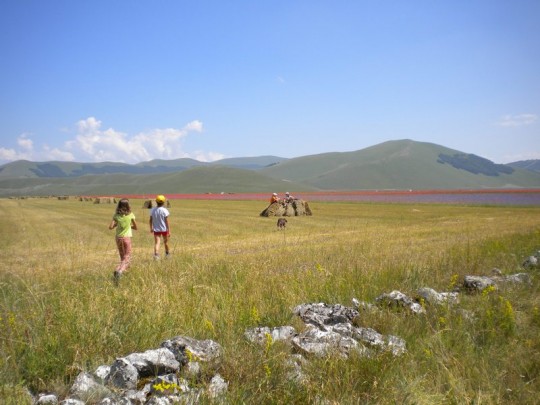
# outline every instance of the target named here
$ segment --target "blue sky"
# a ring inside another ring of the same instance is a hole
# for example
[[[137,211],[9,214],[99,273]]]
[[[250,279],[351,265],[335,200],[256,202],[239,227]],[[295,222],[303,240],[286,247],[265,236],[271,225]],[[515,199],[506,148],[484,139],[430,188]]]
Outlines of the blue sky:
[[[188,157],[208,162],[222,158],[270,155],[295,157],[321,153],[359,150],[388,140],[409,139],[435,143],[502,163],[540,157],[540,0],[368,1],[255,1],[146,1],[0,0],[0,164],[19,159],[38,161],[56,160],[133,162]]]

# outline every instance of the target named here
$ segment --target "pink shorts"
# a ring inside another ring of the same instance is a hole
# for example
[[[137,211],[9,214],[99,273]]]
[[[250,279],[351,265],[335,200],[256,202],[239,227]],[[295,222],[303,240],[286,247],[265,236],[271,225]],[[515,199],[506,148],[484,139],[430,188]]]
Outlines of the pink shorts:
[[[164,237],[169,236],[169,232],[165,231],[164,232],[160,232],[154,231],[154,235],[157,236],[162,236]]]

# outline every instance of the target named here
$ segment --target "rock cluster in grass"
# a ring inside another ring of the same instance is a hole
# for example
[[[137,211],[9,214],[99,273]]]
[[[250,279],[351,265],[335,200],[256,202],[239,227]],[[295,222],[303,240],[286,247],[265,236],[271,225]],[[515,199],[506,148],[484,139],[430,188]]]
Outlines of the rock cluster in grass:
[[[310,356],[322,357],[334,355],[345,358],[353,354],[361,356],[373,356],[381,352],[389,352],[396,356],[406,353],[406,345],[404,340],[396,336],[389,335],[385,336],[371,328],[359,327],[354,324],[360,314],[358,309],[337,304],[315,303],[297,305],[292,312],[304,322],[305,326],[301,332],[297,332],[293,326],[267,327],[259,327],[246,330],[244,334],[247,340],[259,344],[272,344],[276,341],[280,341],[290,346],[291,353],[285,365],[289,370],[288,377],[297,381],[301,381],[305,378],[302,369],[307,363]]]
[[[299,333],[291,326],[284,326],[271,328],[267,327],[259,327],[246,330],[245,337],[250,341],[256,343],[265,343],[271,338],[271,342],[280,341],[290,344],[292,352],[306,356],[325,356],[335,354],[346,358],[353,352],[362,355],[370,355],[380,350],[389,351],[396,355],[405,353],[405,342],[398,337],[381,335],[371,328],[355,327],[353,322],[359,313],[356,309],[338,304],[331,305],[323,303],[310,303],[297,306],[293,311],[297,315],[305,322],[305,329]]]
[[[531,282],[529,273],[519,273],[507,276],[499,275],[496,271],[493,275],[489,276],[465,276],[463,284],[463,288],[468,291],[477,292],[481,292],[487,288],[491,288],[498,289],[501,284],[516,283],[524,283],[528,284]]]
[[[424,287],[419,289],[416,291],[417,298],[415,299],[420,300],[424,303],[435,305],[452,304],[457,304],[459,301],[459,292],[438,292],[430,287]]]
[[[140,353],[133,353],[117,359],[110,365],[99,366],[93,373],[81,372],[76,378],[67,398],[60,403],[57,396],[52,394],[41,394],[35,399],[35,403],[40,405],[45,404],[80,405],[89,403],[104,405],[144,404],[155,405],[163,405],[176,403],[189,404],[199,403],[205,398],[209,400],[219,398],[228,390],[228,384],[219,374],[215,374],[209,382],[202,381],[201,362],[207,363],[210,368],[218,363],[223,351],[219,344],[211,340],[198,340],[183,336],[178,336],[162,343],[161,347]],[[193,383],[206,387],[204,388],[193,388]]]
[[[540,250],[539,250],[532,255],[526,258],[522,264],[523,267],[527,269],[536,269],[540,268]]]

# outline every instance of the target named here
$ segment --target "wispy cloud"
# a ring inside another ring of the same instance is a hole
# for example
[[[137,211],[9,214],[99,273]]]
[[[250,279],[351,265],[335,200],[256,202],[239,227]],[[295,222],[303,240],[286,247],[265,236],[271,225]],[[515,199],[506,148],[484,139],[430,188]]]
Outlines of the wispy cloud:
[[[18,151],[12,148],[8,148],[0,147],[0,161],[28,160],[32,160],[33,148],[33,144],[32,140],[28,138],[29,134],[21,134],[17,139],[17,143],[19,147]]]
[[[11,148],[8,148],[0,147],[0,161],[7,162],[5,161],[24,160],[29,160],[31,159],[31,155],[27,153],[19,151],[17,151]]]
[[[179,129],[175,128],[153,129],[146,132],[141,132],[132,136],[112,128],[102,129],[102,122],[94,117],[89,117],[76,123],[75,137],[67,142],[61,148],[54,148],[44,145],[40,148],[36,148],[29,134],[21,134],[17,141],[18,149],[9,149],[0,147],[0,161],[10,161],[22,159],[38,161],[56,160],[93,162],[109,161],[133,163],[155,159],[172,159],[188,157],[203,161],[211,161],[221,159],[225,155],[215,152],[209,152],[197,151],[193,153],[184,152],[183,143],[186,137],[194,133],[200,133],[204,130],[202,122],[195,120]]]
[[[509,127],[517,127],[524,126],[532,124],[538,120],[538,115],[536,114],[525,113],[523,114],[512,115],[508,114],[501,117],[497,124],[500,126]]]
[[[536,152],[532,151],[530,152],[518,154],[506,155],[502,158],[503,163],[510,163],[519,161],[530,160],[535,160],[540,159],[540,152]]]
[[[26,134],[21,134],[17,140],[17,144],[23,149],[29,151],[31,151],[33,148],[33,141],[27,137],[30,135]]]

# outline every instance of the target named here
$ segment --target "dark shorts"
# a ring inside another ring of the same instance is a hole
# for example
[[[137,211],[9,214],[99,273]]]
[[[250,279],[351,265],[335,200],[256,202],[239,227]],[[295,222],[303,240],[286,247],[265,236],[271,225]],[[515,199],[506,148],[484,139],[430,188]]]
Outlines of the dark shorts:
[[[161,236],[165,237],[169,236],[169,233],[167,231],[161,232],[154,231],[154,235],[157,236]]]

